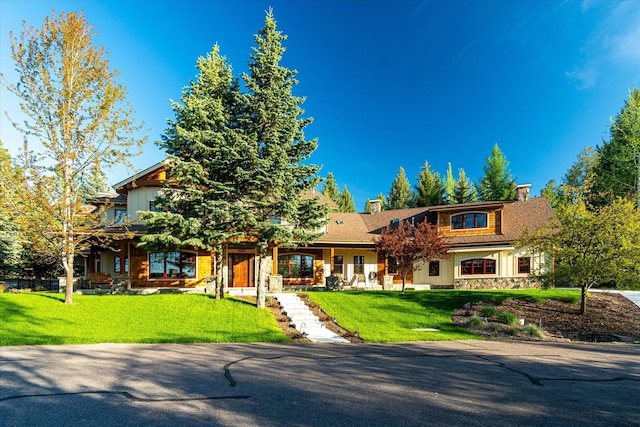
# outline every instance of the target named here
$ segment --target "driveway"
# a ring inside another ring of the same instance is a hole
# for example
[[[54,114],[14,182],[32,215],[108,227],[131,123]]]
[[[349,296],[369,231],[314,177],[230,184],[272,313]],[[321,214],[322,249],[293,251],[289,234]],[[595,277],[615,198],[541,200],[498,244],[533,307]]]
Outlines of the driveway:
[[[478,341],[388,344],[266,344],[122,345],[111,344],[62,346],[0,347],[0,426],[77,426],[174,425],[272,426],[485,425],[609,425],[640,425],[640,346]]]

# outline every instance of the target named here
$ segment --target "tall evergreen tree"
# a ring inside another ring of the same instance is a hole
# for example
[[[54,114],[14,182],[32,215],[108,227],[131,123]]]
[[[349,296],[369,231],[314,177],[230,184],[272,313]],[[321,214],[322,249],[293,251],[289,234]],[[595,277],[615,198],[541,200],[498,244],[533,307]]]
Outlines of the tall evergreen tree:
[[[255,172],[251,177],[251,187],[243,202],[253,215],[245,230],[248,237],[256,241],[260,260],[257,304],[261,309],[265,303],[265,286],[270,270],[267,260],[268,249],[275,244],[284,246],[310,243],[319,236],[318,231],[326,220],[326,206],[319,204],[318,198],[300,199],[301,192],[315,188],[321,182],[318,176],[319,166],[306,162],[317,147],[317,139],[305,140],[304,128],[311,123],[312,118],[302,118],[304,98],[293,95],[292,88],[297,83],[295,70],[290,70],[280,65],[284,48],[281,43],[287,38],[277,29],[272,10],[268,10],[264,27],[255,35],[256,46],[250,56],[249,73],[242,75],[249,93],[247,97],[246,133],[258,146]],[[279,217],[285,223],[295,227],[274,224],[272,217]]]
[[[335,180],[333,173],[329,172],[322,192],[324,196],[337,203],[340,193],[339,188]]]
[[[371,200],[369,199],[367,199],[365,203],[363,212],[366,213],[371,213]]]
[[[355,202],[353,198],[348,190],[347,186],[345,185],[342,191],[339,195],[338,200],[339,212],[356,212]]]
[[[468,203],[476,201],[476,190],[474,185],[466,176],[464,169],[460,168],[458,172],[458,178],[455,184],[453,202],[456,203]]]
[[[640,89],[635,88],[630,94],[623,107],[611,124],[609,141],[605,142],[601,147],[597,147],[598,159],[594,166],[594,179],[592,191],[596,204],[601,205],[608,204],[617,197],[632,197],[638,201],[637,204],[640,208]]]
[[[447,204],[454,204],[455,181],[452,170],[452,166],[449,161],[448,165],[446,177],[444,185],[445,189],[445,200]]]
[[[381,192],[377,195],[377,199],[381,201],[381,205],[380,207],[381,211],[387,209],[387,205],[388,205],[386,197],[384,196],[382,192]]]
[[[257,156],[256,149],[237,126],[241,111],[239,85],[232,75],[231,67],[220,53],[217,44],[207,56],[198,58],[196,67],[199,73],[197,79],[184,88],[181,103],[174,102],[172,106],[176,119],[168,121],[169,126],[158,145],[166,150],[171,177],[162,193],[155,201],[161,212],[148,212],[143,217],[147,222],[147,234],[142,237],[140,246],[147,250],[173,250],[188,247],[216,251],[216,298],[223,297],[222,271],[223,259],[223,243],[231,237],[240,235],[250,213],[240,201],[249,188],[253,165]]]
[[[388,209],[403,209],[409,207],[413,196],[410,185],[403,167],[400,167],[398,174],[394,180],[391,187],[388,198]]]
[[[516,185],[509,169],[509,163],[496,142],[493,148],[491,154],[486,160],[486,164],[483,169],[485,175],[482,177],[478,186],[479,198],[484,201],[491,201],[512,200],[516,198],[516,193],[515,189]]]
[[[417,185],[415,185],[416,196],[415,198],[417,207],[437,206],[444,204],[444,194],[445,190],[440,177],[439,173],[431,171],[428,163],[426,160],[425,163],[417,177]]]

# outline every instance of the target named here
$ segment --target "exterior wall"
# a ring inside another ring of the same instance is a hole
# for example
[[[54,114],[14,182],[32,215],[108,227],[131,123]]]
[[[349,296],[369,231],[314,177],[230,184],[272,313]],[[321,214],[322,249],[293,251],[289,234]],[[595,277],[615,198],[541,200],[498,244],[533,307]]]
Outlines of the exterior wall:
[[[453,273],[454,269],[452,260],[439,260],[440,264],[439,276],[429,276],[429,262],[423,263],[420,268],[413,271],[413,284],[449,285],[454,283]]]
[[[127,199],[128,201],[128,208],[127,206],[129,220],[134,223],[139,223],[140,221],[138,217],[138,211],[149,211],[149,202],[157,196],[162,187],[138,187],[129,191]]]
[[[189,252],[196,252],[196,278],[192,279],[163,279],[149,278],[149,253],[132,245],[130,246],[130,272],[132,287],[203,287],[206,285],[203,279],[212,274],[212,262],[211,253],[207,251],[186,251]]]

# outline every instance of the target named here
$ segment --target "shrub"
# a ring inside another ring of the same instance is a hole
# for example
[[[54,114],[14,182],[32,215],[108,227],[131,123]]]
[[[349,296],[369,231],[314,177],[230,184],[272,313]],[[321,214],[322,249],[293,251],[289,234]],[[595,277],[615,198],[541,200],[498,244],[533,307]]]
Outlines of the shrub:
[[[524,333],[531,336],[537,337],[541,337],[543,336],[542,332],[536,325],[532,324],[526,324],[522,329],[523,333]]]
[[[497,315],[497,310],[495,306],[483,306],[480,310],[479,312],[481,316],[488,317],[496,317]]]
[[[477,315],[472,315],[469,319],[465,324],[466,327],[471,328],[478,328],[484,326],[486,322],[483,318]]]
[[[504,323],[508,325],[515,325],[517,322],[517,318],[514,314],[507,312],[500,312],[498,315],[498,319],[503,323]]]

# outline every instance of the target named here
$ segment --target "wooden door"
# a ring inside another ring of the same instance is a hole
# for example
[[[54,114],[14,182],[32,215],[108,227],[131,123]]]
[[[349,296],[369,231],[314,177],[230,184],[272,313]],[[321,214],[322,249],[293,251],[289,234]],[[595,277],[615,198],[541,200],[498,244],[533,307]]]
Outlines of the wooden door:
[[[249,287],[253,286],[251,279],[251,262],[252,256],[249,254],[229,254],[229,287]]]

